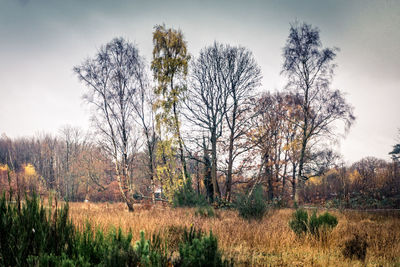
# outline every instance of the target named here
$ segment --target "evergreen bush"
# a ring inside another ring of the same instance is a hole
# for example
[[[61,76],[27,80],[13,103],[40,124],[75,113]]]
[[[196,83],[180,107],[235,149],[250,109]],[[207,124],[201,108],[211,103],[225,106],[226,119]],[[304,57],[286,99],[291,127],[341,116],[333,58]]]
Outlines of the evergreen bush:
[[[4,266],[24,266],[28,264],[28,257],[31,261],[44,254],[60,256],[63,252],[68,257],[72,257],[74,245],[74,238],[75,229],[72,223],[68,218],[68,205],[66,205],[52,214],[51,209],[47,212],[43,206],[39,204],[39,199],[35,196],[27,198],[24,204],[18,210],[16,206],[6,201],[5,194],[0,200],[0,265]]]
[[[215,215],[214,208],[209,205],[205,206],[197,207],[197,208],[195,212],[196,217],[197,216],[204,217],[214,217]]]
[[[159,235],[154,234],[150,240],[145,239],[144,231],[140,233],[140,240],[132,247],[132,233],[123,234],[121,229],[109,231],[105,236],[101,230],[94,231],[93,227],[88,222],[82,231],[78,231],[68,218],[68,205],[54,211],[45,209],[36,196],[26,199],[20,210],[14,205],[9,203],[4,196],[0,200],[0,266],[170,266],[171,261],[168,256],[167,243],[162,240]],[[191,227],[189,231],[185,228],[181,231],[175,231],[177,237],[177,245],[172,253],[179,249],[179,256],[177,260],[177,266],[225,266],[230,263],[222,260],[221,253],[218,249],[216,237],[211,233],[207,236]]]
[[[292,218],[289,222],[289,225],[291,229],[295,232],[296,235],[301,235],[307,232],[308,230],[308,215],[306,211],[302,209],[298,209],[292,214]]]
[[[308,229],[311,234],[317,236],[319,233],[320,221],[318,216],[317,218],[317,214],[315,210],[314,210],[308,220]]]
[[[239,194],[236,199],[235,204],[236,209],[238,210],[239,214],[242,218],[250,220],[255,219],[261,220],[266,213],[268,209],[266,201],[264,199],[262,187],[259,184],[249,196],[245,194]]]
[[[134,249],[136,253],[139,257],[139,266],[168,266],[168,259],[167,252],[165,247],[162,243],[161,239],[159,235],[153,235],[152,240],[146,240],[143,231],[140,232],[140,240],[136,242]]]
[[[324,213],[318,217],[319,223],[320,225],[325,226],[329,228],[333,228],[337,226],[338,222],[337,218],[333,215],[327,212]]]
[[[299,236],[303,234],[309,233],[315,236],[319,237],[322,231],[327,232],[334,228],[339,223],[336,217],[327,212],[318,216],[315,210],[309,218],[307,211],[302,209],[298,209],[293,213],[292,218],[289,222],[290,228]]]
[[[176,207],[189,207],[204,206],[208,205],[208,203],[204,196],[200,195],[195,192],[192,187],[191,180],[187,179],[186,183],[179,189],[174,193],[173,200],[173,206]]]
[[[179,256],[178,260],[174,264],[174,266],[233,266],[233,261],[222,260],[222,255],[218,248],[218,244],[217,239],[210,230],[209,235],[204,235],[200,230],[196,231],[192,226],[188,232],[185,228],[183,242],[179,246]]]

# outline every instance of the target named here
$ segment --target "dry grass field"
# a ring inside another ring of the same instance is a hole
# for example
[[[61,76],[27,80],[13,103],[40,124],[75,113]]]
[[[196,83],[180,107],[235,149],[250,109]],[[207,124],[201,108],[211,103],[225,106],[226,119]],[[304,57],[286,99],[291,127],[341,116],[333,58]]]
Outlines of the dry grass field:
[[[173,247],[174,234],[182,230],[181,226],[188,226],[193,225],[206,231],[211,230],[218,238],[219,245],[226,258],[233,258],[237,266],[400,266],[400,213],[373,214],[353,211],[330,211],[337,217],[339,222],[337,226],[325,239],[308,237],[298,238],[291,230],[288,225],[293,209],[274,210],[269,212],[262,221],[249,222],[240,218],[235,210],[216,210],[215,217],[206,218],[195,215],[195,209],[183,208],[174,209],[169,207],[159,206],[138,205],[135,212],[129,213],[122,203],[111,204],[105,203],[70,203],[70,215],[76,225],[83,227],[88,222],[95,226],[107,231],[113,227],[120,227],[125,231],[131,230],[135,240],[139,240],[139,231],[143,229],[147,235],[159,232],[163,237],[168,239]],[[367,253],[365,262],[345,259],[341,252],[345,242],[356,234],[365,235],[368,243]]]

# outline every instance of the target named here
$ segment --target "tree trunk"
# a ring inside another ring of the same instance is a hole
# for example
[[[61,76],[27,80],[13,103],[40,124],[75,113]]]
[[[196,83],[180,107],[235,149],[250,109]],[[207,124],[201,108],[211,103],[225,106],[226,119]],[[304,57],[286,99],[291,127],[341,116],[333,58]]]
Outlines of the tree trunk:
[[[87,174],[86,183],[85,190],[85,194],[84,201],[88,200],[89,188],[89,186],[90,172],[88,169]]]
[[[294,164],[292,164],[292,169],[293,167],[292,173],[293,171],[292,176],[292,199],[295,201],[297,201],[296,196],[297,196],[296,183],[296,165]]]
[[[268,189],[268,200],[271,202],[274,196],[273,180],[273,176],[271,170],[271,166],[269,166],[269,155],[267,154],[265,154],[264,157],[265,175],[267,179]]]
[[[217,159],[216,138],[216,133],[212,133],[211,139],[212,147],[212,162],[211,166],[212,170],[211,170],[213,189],[214,193],[214,197],[221,198],[221,194],[218,183],[217,178]]]
[[[154,204],[156,203],[155,188],[154,178],[152,175],[151,180],[152,196],[152,203]]]
[[[231,195],[232,178],[233,164],[233,152],[235,136],[236,120],[237,108],[238,108],[236,100],[236,95],[233,96],[235,102],[234,103],[232,114],[232,123],[229,128],[230,128],[229,147],[228,169],[228,171],[226,179],[226,198],[229,202]]]
[[[266,173],[268,184],[268,200],[271,201],[273,200],[274,194],[273,181],[272,176],[270,171],[270,167],[267,167],[267,173]]]
[[[130,212],[134,212],[133,200],[132,199],[128,199],[127,203],[126,203],[128,207],[128,211]]]
[[[115,163],[116,176],[117,180],[119,189],[125,203],[127,204],[129,212],[133,212],[134,210],[133,204],[133,200],[129,199],[130,197],[126,195],[126,193],[123,187],[121,176],[119,169],[118,164],[116,161]]]
[[[288,152],[289,151],[285,151],[284,166],[283,174],[282,179],[282,195],[285,196],[286,196],[285,191],[286,182],[287,168]]]
[[[228,163],[228,167],[226,181],[226,200],[229,202],[231,198],[232,177],[233,167],[233,141],[234,143],[233,137],[233,133],[231,133],[231,136],[229,144],[229,152]]]
[[[212,180],[211,168],[211,164],[204,138],[203,139],[203,150],[204,156],[203,154],[204,164],[204,184],[206,189],[207,199],[208,199],[210,203],[212,203],[214,199],[214,192]]]
[[[154,174],[153,157],[153,150],[152,145],[150,141],[147,133],[146,132],[147,138],[147,143],[149,152],[148,165],[150,174],[150,178],[152,191],[152,201],[154,205],[156,201],[155,193],[155,189]]]
[[[187,170],[186,162],[184,156],[183,141],[181,137],[179,121],[177,112],[176,108],[176,104],[174,101],[173,105],[173,109],[175,124],[178,140],[179,145],[180,157],[181,162],[183,166],[183,178],[185,182],[189,177]],[[173,88],[172,81],[171,83],[171,88]]]
[[[197,188],[197,193],[200,197],[200,176],[199,165],[199,161],[196,161],[196,172]]]
[[[307,142],[306,131],[304,128],[304,132],[302,142],[302,146],[300,155],[299,164],[298,174],[299,182],[302,178],[303,180],[303,173],[304,163],[305,153]]]

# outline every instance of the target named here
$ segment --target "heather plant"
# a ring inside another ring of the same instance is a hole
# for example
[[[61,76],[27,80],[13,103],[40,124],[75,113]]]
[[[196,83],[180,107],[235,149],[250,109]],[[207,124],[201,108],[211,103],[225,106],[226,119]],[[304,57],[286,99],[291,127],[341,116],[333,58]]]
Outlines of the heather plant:
[[[342,251],[343,256],[346,258],[353,259],[357,259],[361,261],[365,261],[367,250],[368,244],[365,237],[358,234],[354,234],[353,238],[345,242],[344,247]]]

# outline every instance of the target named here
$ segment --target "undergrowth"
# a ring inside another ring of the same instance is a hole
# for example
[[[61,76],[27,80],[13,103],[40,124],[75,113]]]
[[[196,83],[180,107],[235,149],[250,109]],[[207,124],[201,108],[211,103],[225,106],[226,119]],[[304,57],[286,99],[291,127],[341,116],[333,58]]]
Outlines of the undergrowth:
[[[146,239],[144,231],[140,231],[140,239],[132,246],[132,233],[123,234],[122,228],[114,229],[105,234],[100,229],[95,230],[88,222],[83,230],[79,231],[68,217],[68,203],[59,209],[53,210],[42,205],[38,197],[26,198],[20,209],[14,204],[7,201],[4,194],[0,201],[0,266],[131,266],[170,266],[172,262],[172,254],[176,251],[168,250],[168,240],[163,240],[159,234],[153,234],[150,239]],[[178,241],[179,256],[174,259],[174,266],[226,266],[234,263],[222,259],[222,253],[218,248],[217,238],[210,232],[208,236],[192,227],[188,230],[184,228]]]
[[[261,220],[268,210],[268,207],[263,195],[262,187],[259,185],[254,188],[254,190],[249,195],[245,194],[239,194],[236,199],[235,206],[238,211],[240,216],[245,219],[250,220],[254,219]]]
[[[302,209],[298,209],[292,214],[292,218],[289,222],[289,227],[299,236],[309,233],[314,236],[319,237],[322,233],[326,233],[333,229],[333,228],[337,226],[338,222],[337,218],[333,215],[327,212],[324,213],[318,216],[315,210],[310,217],[306,211]]]

